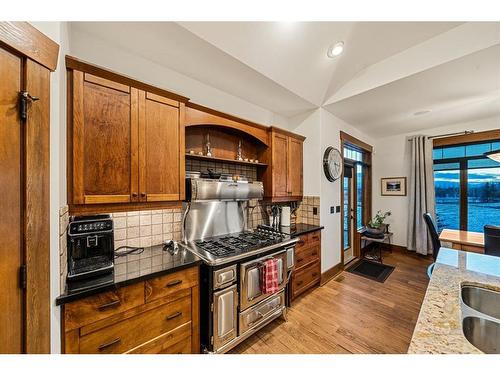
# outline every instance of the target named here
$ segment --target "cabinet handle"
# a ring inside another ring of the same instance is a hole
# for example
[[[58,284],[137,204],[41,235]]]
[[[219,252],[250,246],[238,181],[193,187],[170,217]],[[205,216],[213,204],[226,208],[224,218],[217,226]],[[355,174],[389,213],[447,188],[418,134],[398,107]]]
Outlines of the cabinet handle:
[[[101,344],[98,348],[99,351],[102,351],[107,348],[111,346],[119,343],[120,341],[121,343],[121,338],[117,338],[107,343],[103,344]]]
[[[301,258],[298,258],[297,261],[297,263],[299,263],[303,261],[305,259]]]
[[[98,310],[102,311],[107,309],[121,304],[121,302],[120,300],[116,300],[102,305],[98,307]]]
[[[145,198],[147,195],[147,193],[145,192],[141,192],[141,197]]]
[[[178,279],[173,281],[172,281],[166,284],[166,287],[172,287],[174,286],[182,283],[182,280]]]
[[[133,192],[132,195],[133,198],[137,198],[138,197],[138,193],[137,192]]]
[[[298,286],[302,285],[303,283],[303,281],[299,281],[295,284]]]
[[[174,313],[166,317],[166,320],[170,320],[180,316],[182,315],[182,312],[178,312]]]
[[[300,245],[304,245],[305,243],[305,241],[303,240],[299,240],[297,243]]]
[[[315,272],[311,275],[314,277],[315,277],[319,274],[316,272]]]

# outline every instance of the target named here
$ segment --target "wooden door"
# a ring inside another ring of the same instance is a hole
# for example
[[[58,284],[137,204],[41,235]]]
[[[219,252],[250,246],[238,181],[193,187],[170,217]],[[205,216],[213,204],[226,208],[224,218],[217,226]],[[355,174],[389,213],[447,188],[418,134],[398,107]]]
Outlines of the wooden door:
[[[0,211],[2,215],[0,222],[0,236],[2,243],[0,247],[0,284],[2,288],[0,295],[0,353],[21,353],[23,349],[23,294],[19,284],[19,269],[22,263],[22,229],[23,221],[21,216],[23,203],[21,195],[22,185],[22,130],[18,107],[19,95],[21,89],[22,59],[0,48],[0,190]]]
[[[184,128],[180,123],[180,111],[178,102],[153,94],[140,91],[139,108],[139,153],[140,201],[177,201],[181,199],[181,183],[184,183],[184,177],[181,172],[185,170],[181,166],[181,152],[184,153]]]
[[[300,140],[289,136],[288,145],[288,194],[295,197],[302,196],[303,194],[303,142]]]
[[[288,137],[279,133],[273,133],[272,148],[273,156],[272,160],[273,188],[273,197],[283,197],[288,196],[288,151]]]
[[[138,90],[125,85],[78,71],[73,71],[73,204],[122,203],[138,200]]]
[[[27,118],[24,125],[25,165],[25,212],[24,237],[25,249],[25,263],[28,271],[27,275],[25,297],[25,325],[26,329],[25,342],[25,353],[50,353],[50,246],[49,217],[50,209],[49,205],[50,187],[49,175],[50,113],[50,71],[43,66],[31,60],[27,59],[25,66],[25,87],[26,91],[39,99],[30,104]]]

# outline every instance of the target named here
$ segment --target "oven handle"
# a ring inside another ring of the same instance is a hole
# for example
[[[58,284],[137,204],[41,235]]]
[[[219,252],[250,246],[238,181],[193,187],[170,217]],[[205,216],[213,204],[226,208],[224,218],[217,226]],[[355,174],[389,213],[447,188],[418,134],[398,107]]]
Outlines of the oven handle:
[[[240,265],[242,268],[246,270],[250,268],[249,266],[257,264],[256,268],[263,264],[263,261],[270,259],[274,259],[274,257],[283,253],[286,253],[287,249],[284,249],[277,252],[261,258],[244,263]],[[241,272],[240,276],[243,284],[245,281],[246,272]]]

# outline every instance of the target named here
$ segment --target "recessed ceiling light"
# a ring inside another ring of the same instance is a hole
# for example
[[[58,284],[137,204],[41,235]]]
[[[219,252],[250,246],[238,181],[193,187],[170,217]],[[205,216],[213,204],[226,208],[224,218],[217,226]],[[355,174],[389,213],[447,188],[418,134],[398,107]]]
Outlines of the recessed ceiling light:
[[[327,51],[327,55],[329,58],[333,58],[343,53],[344,49],[344,42],[340,41],[327,48],[329,49]]]
[[[416,112],[412,115],[417,116],[418,116],[430,113],[432,111],[428,110],[424,110]]]

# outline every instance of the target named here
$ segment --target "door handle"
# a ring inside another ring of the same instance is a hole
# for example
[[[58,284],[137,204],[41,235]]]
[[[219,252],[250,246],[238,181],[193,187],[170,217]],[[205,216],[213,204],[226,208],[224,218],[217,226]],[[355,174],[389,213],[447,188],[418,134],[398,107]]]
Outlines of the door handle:
[[[107,309],[121,304],[121,302],[120,300],[116,300],[99,306],[98,309],[98,310],[102,311]]]
[[[102,351],[111,346],[119,343],[120,341],[121,343],[121,338],[117,338],[107,343],[103,344],[101,344],[98,348],[99,351]]]
[[[178,279],[173,281],[172,281],[166,284],[166,287],[172,287],[174,286],[182,283],[182,280]]]
[[[178,312],[180,311],[177,312],[172,314],[166,317],[166,320],[171,320],[182,315],[182,312]]]

